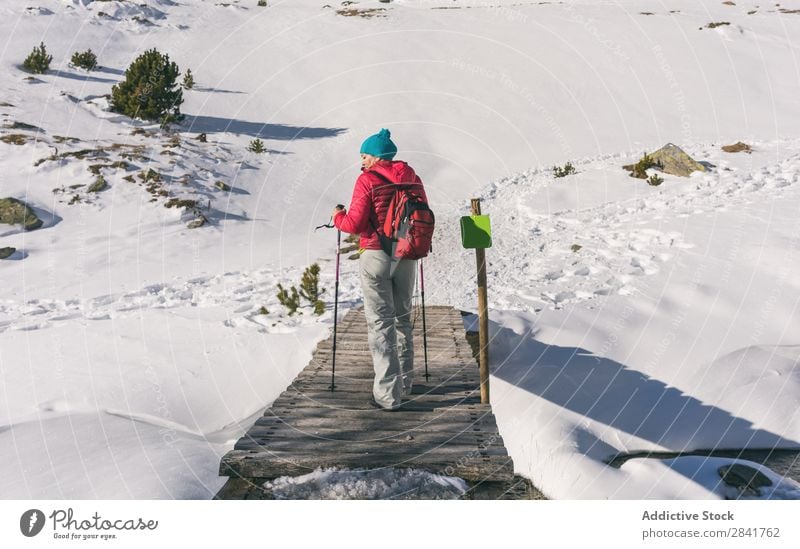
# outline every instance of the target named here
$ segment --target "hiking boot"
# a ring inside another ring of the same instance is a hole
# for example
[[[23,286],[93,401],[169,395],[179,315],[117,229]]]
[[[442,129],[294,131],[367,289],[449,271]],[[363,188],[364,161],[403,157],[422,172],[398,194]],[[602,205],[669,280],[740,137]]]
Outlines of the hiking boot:
[[[400,405],[391,408],[387,408],[378,403],[374,398],[375,397],[370,397],[369,404],[371,407],[379,409],[383,411],[392,412],[398,411],[400,409]]]

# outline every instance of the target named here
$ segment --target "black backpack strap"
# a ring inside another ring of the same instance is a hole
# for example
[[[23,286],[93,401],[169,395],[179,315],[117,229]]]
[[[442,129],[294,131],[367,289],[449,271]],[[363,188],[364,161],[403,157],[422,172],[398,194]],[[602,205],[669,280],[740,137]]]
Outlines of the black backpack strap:
[[[391,238],[383,234],[382,230],[378,229],[378,228],[370,215],[369,222],[379,239],[383,251],[391,258],[394,256],[394,251],[395,243]],[[388,184],[393,185],[396,184],[376,171],[368,170],[375,175]],[[373,201],[373,211],[377,220],[377,211],[374,206],[374,199]]]

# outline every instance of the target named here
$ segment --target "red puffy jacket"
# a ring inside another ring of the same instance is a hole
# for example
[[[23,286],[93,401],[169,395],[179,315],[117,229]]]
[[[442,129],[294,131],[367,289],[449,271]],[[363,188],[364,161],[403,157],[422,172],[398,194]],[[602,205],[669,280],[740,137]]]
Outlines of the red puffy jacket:
[[[417,176],[413,168],[403,161],[379,161],[368,170],[363,171],[356,181],[349,209],[345,212],[340,212],[335,215],[333,221],[334,225],[343,232],[355,234],[360,233],[359,247],[364,249],[377,250],[382,249],[374,227],[383,227],[390,201],[394,193],[393,185],[374,173],[378,173],[393,183],[422,183],[421,179]],[[422,190],[423,198],[427,201],[424,190]]]

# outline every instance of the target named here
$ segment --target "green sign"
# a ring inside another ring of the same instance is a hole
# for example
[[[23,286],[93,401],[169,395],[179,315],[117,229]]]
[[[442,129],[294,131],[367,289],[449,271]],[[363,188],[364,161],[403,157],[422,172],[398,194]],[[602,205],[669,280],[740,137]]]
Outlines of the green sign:
[[[490,220],[488,215],[473,215],[461,217],[460,221],[462,242],[463,248],[490,248],[492,245]]]

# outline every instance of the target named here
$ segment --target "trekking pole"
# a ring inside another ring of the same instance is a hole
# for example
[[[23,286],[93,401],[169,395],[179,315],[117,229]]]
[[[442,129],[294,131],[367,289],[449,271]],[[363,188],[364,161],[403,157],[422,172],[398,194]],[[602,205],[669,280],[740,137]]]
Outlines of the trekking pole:
[[[334,377],[335,379],[335,368],[337,336],[338,310],[338,299],[340,270],[340,260],[341,250],[340,246],[341,236],[341,231],[337,229],[336,267],[335,288],[334,320],[332,362],[332,373],[330,389],[331,391],[335,391]]]
[[[423,329],[424,356],[425,366],[425,378],[427,382],[429,380],[428,365],[427,340],[427,334],[425,310],[425,302],[424,277],[423,262],[420,258],[420,279],[421,295],[422,307]]]
[[[333,334],[332,357],[332,371],[331,384],[328,389],[335,391],[335,369],[337,342],[338,308],[338,297],[340,273],[341,235],[341,231],[337,229],[336,263],[335,284],[334,322]],[[319,225],[315,230],[322,228],[334,228],[332,217],[328,224]],[[345,206],[339,205],[343,209]]]

